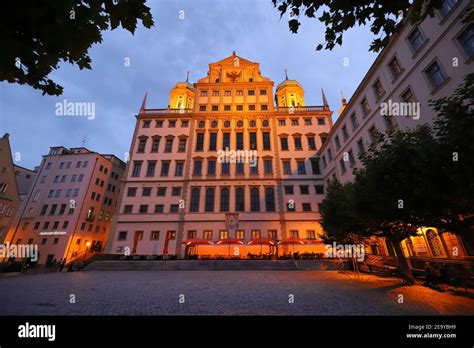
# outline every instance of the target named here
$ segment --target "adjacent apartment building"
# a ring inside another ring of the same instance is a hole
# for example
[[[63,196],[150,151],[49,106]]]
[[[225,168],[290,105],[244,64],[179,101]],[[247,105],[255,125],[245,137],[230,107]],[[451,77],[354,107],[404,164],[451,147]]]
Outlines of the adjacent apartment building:
[[[18,187],[16,177],[9,140],[9,134],[7,133],[2,137],[0,139],[0,243],[3,243],[9,230],[13,223],[16,215],[20,209],[21,201]]]
[[[209,65],[208,74],[193,84],[186,82],[177,83],[171,91],[168,107],[163,109],[148,109],[145,100],[139,112],[130,149],[130,155],[117,219],[108,243],[109,253],[122,253],[127,250],[132,254],[174,254],[182,257],[196,254],[214,256],[228,254],[229,245],[183,245],[184,240],[201,239],[212,242],[233,237],[243,244],[263,237],[274,241],[293,237],[303,239],[313,243],[294,246],[295,250],[324,252],[324,246],[319,242],[322,231],[319,222],[318,205],[323,198],[323,177],[319,167],[317,154],[332,126],[331,111],[323,94],[323,104],[318,106],[305,106],[304,88],[296,81],[287,78],[274,89],[274,82],[261,74],[259,64],[240,57],[234,51],[231,56]],[[238,245],[239,256],[245,258],[248,253],[259,254],[261,246]],[[264,252],[277,253],[276,246],[265,246]],[[283,254],[287,246],[278,251]]]
[[[120,189],[120,183],[126,164],[113,155],[104,155],[93,152],[83,147],[70,149],[60,146],[50,148],[50,152],[44,156],[33,184],[29,191],[17,223],[12,227],[6,240],[11,243],[22,244],[39,244],[39,264],[47,264],[54,259],[59,260],[63,258],[69,261],[85,259],[89,255],[103,250],[110,228],[111,221],[116,208]]]
[[[353,179],[353,169],[361,165],[358,155],[366,150],[369,145],[378,141],[377,134],[397,129],[408,129],[424,123],[432,124],[435,114],[429,105],[429,100],[452,94],[461,83],[466,73],[473,72],[474,48],[474,27],[473,23],[463,24],[461,20],[471,2],[466,1],[446,0],[433,18],[428,18],[419,25],[412,26],[406,20],[399,32],[391,38],[389,43],[378,56],[347,104],[343,101],[343,107],[339,117],[330,131],[326,142],[319,150],[321,169],[326,183],[333,178],[345,183]],[[451,233],[438,234],[436,228],[422,228],[418,236],[407,239],[401,244],[407,256],[441,257],[461,257],[466,255],[465,247],[459,237]],[[374,241],[371,252],[387,255],[393,252],[383,241]],[[383,107],[389,110],[388,115],[383,112]]]

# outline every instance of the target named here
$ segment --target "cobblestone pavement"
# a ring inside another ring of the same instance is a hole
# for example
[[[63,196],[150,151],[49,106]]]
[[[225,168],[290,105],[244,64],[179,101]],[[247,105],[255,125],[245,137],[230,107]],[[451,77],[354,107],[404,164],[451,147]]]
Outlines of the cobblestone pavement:
[[[474,314],[474,299],[451,292],[440,292],[418,285],[410,287],[402,286],[399,280],[363,275],[358,278],[351,274],[343,274],[330,271],[170,271],[166,272],[89,272],[25,275],[9,278],[0,278],[0,315],[194,315],[353,315],[360,314],[364,315],[469,314]],[[73,293],[76,303],[69,303]],[[399,303],[400,295],[403,295],[403,303]]]

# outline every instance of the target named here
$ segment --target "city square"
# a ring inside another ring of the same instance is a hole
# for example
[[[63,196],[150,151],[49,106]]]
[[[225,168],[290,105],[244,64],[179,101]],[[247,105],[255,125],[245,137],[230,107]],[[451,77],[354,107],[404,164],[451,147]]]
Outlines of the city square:
[[[404,286],[399,279],[375,277],[367,274],[341,273],[334,271],[170,271],[154,272],[140,271],[90,272],[34,274],[8,278],[0,278],[0,315],[233,315],[376,315],[472,315],[474,311],[474,301],[472,293],[463,290],[440,292],[420,285]],[[75,303],[71,303],[71,294],[75,297]]]

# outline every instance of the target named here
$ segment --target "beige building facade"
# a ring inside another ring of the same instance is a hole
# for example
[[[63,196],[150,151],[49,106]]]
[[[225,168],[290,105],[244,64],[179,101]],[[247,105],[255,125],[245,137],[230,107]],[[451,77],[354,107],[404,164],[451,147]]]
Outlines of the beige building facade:
[[[429,105],[430,100],[453,94],[455,90],[462,82],[465,75],[473,71],[474,45],[474,24],[462,24],[462,20],[470,1],[452,1],[445,1],[442,8],[436,11],[434,18],[428,18],[419,25],[410,25],[406,20],[400,31],[392,37],[389,43],[378,56],[347,104],[344,100],[338,119],[328,136],[328,140],[319,150],[321,169],[326,183],[333,178],[345,183],[354,179],[353,169],[360,167],[359,153],[366,151],[369,145],[377,141],[377,133],[383,133],[396,129],[409,129],[425,123],[432,124],[435,114]],[[451,233],[438,234],[436,228],[424,228],[419,230],[419,235],[403,241],[402,246],[407,256],[437,257],[466,257],[466,251],[460,238]],[[372,252],[388,255],[393,253],[384,243],[374,243]]]
[[[273,92],[274,82],[261,74],[259,64],[240,57],[234,52],[231,56],[209,65],[208,75],[192,84],[187,81],[176,84],[170,94],[169,108],[163,109],[148,109],[144,101],[137,118],[118,216],[108,243],[108,252],[147,255],[176,255],[180,257],[199,254],[199,257],[234,256],[245,258],[250,254],[269,253],[274,255],[289,252],[289,247],[246,245],[251,239],[266,238],[275,241],[294,237],[314,243],[294,246],[295,250],[302,252],[324,252],[324,245],[316,243],[322,233],[319,223],[318,205],[324,197],[323,178],[318,164],[317,153],[332,125],[331,112],[323,96],[323,106],[306,106],[304,102],[304,89],[296,80],[285,79]],[[213,242],[234,237],[240,243],[236,245],[212,245],[186,246],[183,241],[198,239]]]

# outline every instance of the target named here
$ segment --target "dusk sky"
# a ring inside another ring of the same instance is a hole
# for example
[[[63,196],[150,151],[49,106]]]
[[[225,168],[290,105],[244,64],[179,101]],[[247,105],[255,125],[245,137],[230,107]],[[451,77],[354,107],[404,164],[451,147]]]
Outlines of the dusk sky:
[[[208,64],[226,58],[235,50],[239,56],[260,63],[261,73],[275,82],[275,86],[284,79],[284,68],[288,69],[289,78],[298,80],[305,90],[305,105],[321,105],[321,87],[325,92],[335,120],[340,104],[342,90],[348,101],[377,55],[367,50],[373,38],[368,27],[356,28],[345,34],[343,46],[330,51],[315,51],[316,45],[324,39],[324,25],[316,20],[304,19],[298,34],[289,33],[286,15],[281,20],[278,10],[274,8],[270,0],[234,0],[228,1],[209,0],[189,1],[163,0],[148,2],[156,25],[149,30],[140,26],[133,37],[127,30],[119,29],[103,33],[103,44],[95,45],[90,51],[92,70],[80,70],[74,66],[64,63],[50,77],[64,87],[64,93],[59,97],[43,96],[40,91],[25,85],[9,84],[3,81],[0,85],[0,133],[9,133],[13,153],[19,153],[21,157],[15,164],[31,169],[40,163],[42,155],[46,154],[51,146],[79,147],[87,133],[86,147],[93,151],[114,154],[123,160],[129,148],[135,124],[135,117],[141,105],[145,92],[149,92],[147,108],[167,108],[169,92],[175,83],[186,78],[186,70],[190,70],[190,81],[194,82],[207,74]],[[60,117],[55,115],[55,104],[65,100],[72,102],[95,102],[95,120],[84,117]],[[344,58],[349,58],[349,67],[343,67]],[[131,65],[127,68],[124,63],[128,57]],[[184,11],[184,19],[180,19],[180,11]]]

